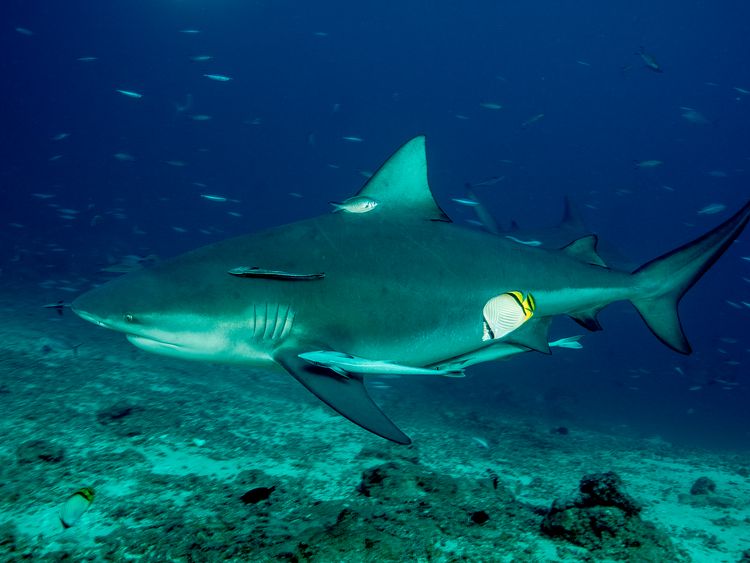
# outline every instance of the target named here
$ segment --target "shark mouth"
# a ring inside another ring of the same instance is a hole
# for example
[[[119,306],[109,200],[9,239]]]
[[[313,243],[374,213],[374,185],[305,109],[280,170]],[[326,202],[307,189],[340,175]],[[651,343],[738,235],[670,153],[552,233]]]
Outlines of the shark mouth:
[[[160,348],[174,350],[181,350],[183,347],[177,344],[163,341],[156,339],[129,333],[126,334],[126,339],[136,347],[150,351],[155,351]]]

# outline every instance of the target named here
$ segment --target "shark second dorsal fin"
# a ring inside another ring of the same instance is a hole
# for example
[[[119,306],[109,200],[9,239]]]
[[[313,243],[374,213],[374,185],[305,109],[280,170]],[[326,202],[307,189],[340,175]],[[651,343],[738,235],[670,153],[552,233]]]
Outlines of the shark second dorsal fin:
[[[405,143],[384,163],[356,195],[367,197],[379,203],[380,212],[392,215],[400,214],[419,219],[450,222],[449,218],[437,204],[430,189],[427,176],[427,168],[424,136],[418,136]]]
[[[598,237],[592,234],[584,236],[575,240],[560,250],[566,254],[573,258],[581,261],[590,264],[606,268],[608,267],[602,258],[598,254],[596,250],[598,242]]]

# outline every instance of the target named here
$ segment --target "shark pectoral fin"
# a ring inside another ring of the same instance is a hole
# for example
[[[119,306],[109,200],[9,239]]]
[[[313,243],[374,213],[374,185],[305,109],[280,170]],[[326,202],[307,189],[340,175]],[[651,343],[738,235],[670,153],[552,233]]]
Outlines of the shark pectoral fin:
[[[548,316],[542,318],[530,320],[508,335],[502,342],[547,354],[551,354],[548,341],[548,332],[551,320]]]
[[[598,242],[598,237],[592,234],[584,236],[572,242],[560,250],[572,258],[582,262],[606,268],[608,267],[602,258],[598,254],[596,249]]]
[[[367,392],[361,375],[351,374],[344,378],[327,368],[313,365],[298,357],[300,350],[286,350],[276,355],[276,361],[305,387],[325,403],[352,422],[377,435],[400,444],[410,444],[411,440],[387,417],[373,401]]]
[[[604,330],[597,318],[600,308],[595,309],[581,311],[568,315],[572,319],[580,325],[590,331],[594,332]]]

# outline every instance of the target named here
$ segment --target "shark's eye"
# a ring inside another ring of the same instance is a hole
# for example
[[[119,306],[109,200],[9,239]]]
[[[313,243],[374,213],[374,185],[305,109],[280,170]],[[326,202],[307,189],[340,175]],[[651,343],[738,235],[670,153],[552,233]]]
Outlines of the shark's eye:
[[[124,317],[125,322],[129,323],[133,323],[137,322],[135,318],[132,314],[125,314]]]

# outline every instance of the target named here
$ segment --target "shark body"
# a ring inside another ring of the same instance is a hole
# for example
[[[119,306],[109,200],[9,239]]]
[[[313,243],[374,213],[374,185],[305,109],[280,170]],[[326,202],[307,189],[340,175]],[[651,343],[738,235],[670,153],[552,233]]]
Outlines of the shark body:
[[[284,368],[320,399],[363,428],[398,443],[410,443],[409,438],[385,416],[367,394],[362,373],[346,373],[307,361],[299,355],[329,351],[391,365],[457,372],[472,364],[530,350],[549,353],[547,330],[552,317],[567,314],[592,330],[600,329],[595,314],[612,301],[631,300],[652,331],[666,344],[682,354],[691,352],[679,323],[676,306],[682,296],[738,236],[750,218],[750,204],[706,235],[631,272],[609,269],[596,253],[596,236],[583,237],[559,250],[529,247],[501,237],[453,225],[436,203],[428,186],[424,138],[419,136],[400,147],[357,194],[378,201],[378,206],[365,213],[334,213],[205,246],[144,270],[125,275],[75,299],[71,308],[84,319],[125,334],[131,343],[145,350],[179,358]],[[532,293],[537,303],[534,317],[515,331],[495,342],[483,341],[482,308],[489,299],[508,291]]]

